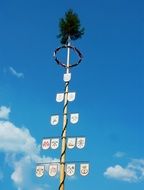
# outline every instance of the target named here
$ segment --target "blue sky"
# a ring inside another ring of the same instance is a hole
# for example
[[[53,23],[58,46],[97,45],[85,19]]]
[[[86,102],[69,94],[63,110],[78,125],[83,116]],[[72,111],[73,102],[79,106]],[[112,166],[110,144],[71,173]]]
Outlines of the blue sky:
[[[55,49],[61,45],[57,36],[59,32],[58,25],[59,20],[70,7],[78,14],[82,24],[85,28],[85,34],[82,39],[72,42],[73,45],[80,49],[84,56],[82,63],[76,68],[71,70],[72,75],[69,90],[76,92],[76,100],[69,105],[69,112],[79,112],[80,116],[79,122],[75,125],[69,124],[68,131],[68,136],[86,136],[86,144],[85,148],[81,150],[75,149],[67,151],[67,161],[90,161],[90,173],[86,178],[79,175],[79,164],[76,165],[76,173],[75,177],[66,179],[66,189],[80,189],[85,190],[92,186],[95,189],[104,190],[108,189],[113,190],[140,190],[144,189],[144,119],[143,115],[144,111],[144,38],[144,2],[141,0],[121,0],[83,1],[40,1],[20,1],[0,0],[0,24],[1,28],[0,33],[0,189],[5,190],[9,189],[14,190],[44,190],[49,189],[53,190],[58,189],[59,180],[58,176],[53,178],[47,175],[40,179],[35,177],[35,164],[37,160],[46,161],[59,158],[60,150],[40,150],[40,145],[43,137],[50,136],[60,136],[62,119],[57,127],[50,126],[50,115],[57,113],[62,115],[62,110],[63,104],[55,101],[56,94],[63,91],[64,87],[63,76],[64,70],[55,64],[52,56]]]

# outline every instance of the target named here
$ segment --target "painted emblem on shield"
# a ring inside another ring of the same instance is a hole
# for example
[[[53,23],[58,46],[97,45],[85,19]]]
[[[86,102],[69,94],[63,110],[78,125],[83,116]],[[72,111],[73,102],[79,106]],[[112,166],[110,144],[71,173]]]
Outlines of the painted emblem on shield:
[[[59,139],[58,138],[55,138],[51,139],[51,148],[53,149],[57,149],[59,146]]]
[[[43,139],[42,142],[42,149],[46,150],[50,148],[50,139],[46,138],[47,139]]]
[[[71,73],[65,73],[63,79],[66,83],[67,82],[71,80]]]
[[[85,144],[85,137],[78,137],[77,140],[77,145],[76,143],[77,148],[81,149],[84,148]]]
[[[80,167],[80,173],[83,177],[84,176],[88,175],[89,171],[89,164],[87,163],[85,164],[81,164]]]
[[[68,101],[74,101],[75,99],[75,92],[70,92],[72,93],[68,93]]]
[[[79,118],[79,114],[77,113],[73,113],[75,114],[71,114],[70,117],[70,121],[72,124],[76,124],[78,122]]]
[[[67,146],[69,149],[73,149],[75,146],[76,142],[76,138],[68,138],[67,142]]]
[[[49,167],[49,175],[52,177],[56,176],[58,169],[58,165],[56,164],[50,164]]]
[[[51,125],[57,125],[59,121],[59,115],[52,115],[51,118]]]
[[[56,96],[56,101],[58,102],[62,102],[64,98],[64,93],[58,93]]]
[[[67,164],[66,167],[66,174],[69,176],[73,176],[75,173],[75,164]]]
[[[36,176],[38,177],[42,177],[44,174],[44,165],[38,165],[37,164],[36,169],[35,173],[36,171]]]

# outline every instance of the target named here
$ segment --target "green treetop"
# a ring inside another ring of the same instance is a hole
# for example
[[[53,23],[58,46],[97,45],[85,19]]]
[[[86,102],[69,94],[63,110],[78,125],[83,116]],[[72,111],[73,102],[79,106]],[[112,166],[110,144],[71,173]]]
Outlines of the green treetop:
[[[69,37],[72,40],[76,40],[81,37],[84,33],[84,28],[81,28],[80,20],[79,19],[77,14],[73,12],[73,10],[69,9],[71,10],[68,10],[65,14],[65,18],[61,18],[59,23],[59,27],[60,33],[58,36],[59,39],[60,37],[60,42],[63,44],[67,44]]]

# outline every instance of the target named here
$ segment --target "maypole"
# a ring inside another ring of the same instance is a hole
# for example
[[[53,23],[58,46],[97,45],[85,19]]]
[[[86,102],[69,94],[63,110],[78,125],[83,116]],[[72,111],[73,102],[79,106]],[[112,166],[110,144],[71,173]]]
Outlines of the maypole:
[[[43,138],[42,143],[42,149],[46,150],[50,148],[53,149],[57,149],[59,145],[59,141],[61,140],[61,150],[60,161],[58,162],[42,163],[38,163],[37,167],[36,168],[36,175],[37,177],[41,177],[44,175],[44,171],[48,168],[48,172],[50,176],[55,176],[57,173],[59,167],[60,176],[60,179],[59,190],[64,190],[65,188],[65,179],[67,175],[71,176],[75,174],[75,163],[79,163],[80,161],[71,162],[67,162],[66,157],[66,150],[67,148],[71,149],[75,147],[79,148],[80,149],[84,148],[85,144],[85,137],[82,136],[78,137],[71,137],[67,136],[67,130],[69,114],[68,113],[68,106],[69,102],[71,102],[75,100],[75,92],[69,92],[69,85],[71,78],[70,68],[77,66],[81,61],[83,56],[82,55],[80,51],[75,47],[71,45],[71,40],[76,40],[81,37],[84,33],[84,29],[80,27],[80,22],[78,16],[71,10],[70,10],[65,14],[65,18],[62,18],[59,25],[60,29],[60,33],[58,37],[61,38],[61,42],[62,46],[58,48],[54,51],[54,58],[57,64],[65,68],[65,72],[63,78],[65,85],[64,92],[62,93],[58,93],[56,96],[56,101],[59,102],[64,102],[63,109],[63,124],[62,128],[61,137],[57,138]],[[84,162],[80,164],[80,173],[82,176],[86,176],[89,172],[89,164],[88,162]],[[62,48],[67,50],[67,58],[66,63],[63,63],[58,57],[59,52]],[[78,122],[79,118],[79,114],[77,113],[71,113],[70,116],[70,121],[72,124],[76,124]],[[55,126],[56,125],[58,124],[59,120],[59,115],[52,115],[51,118],[51,125]],[[70,62],[70,53],[75,53],[78,57],[78,61],[77,61],[73,63]]]

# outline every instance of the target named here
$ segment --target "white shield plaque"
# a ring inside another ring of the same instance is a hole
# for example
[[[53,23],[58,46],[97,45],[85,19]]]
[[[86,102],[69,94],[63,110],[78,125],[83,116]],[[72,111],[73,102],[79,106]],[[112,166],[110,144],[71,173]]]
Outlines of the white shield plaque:
[[[80,167],[80,173],[83,177],[84,176],[88,175],[89,171],[89,164],[87,163],[83,164],[81,164]]]
[[[51,148],[53,149],[57,149],[59,145],[59,139],[58,138],[55,138],[51,139]]]
[[[77,113],[73,113],[75,114],[71,114],[70,117],[70,121],[72,124],[76,124],[78,122],[79,118],[79,114]]]
[[[74,101],[75,99],[75,92],[70,92],[72,93],[68,93],[68,101]]]
[[[67,73],[65,74],[64,75],[63,79],[66,83],[67,82],[71,80],[71,73]]]
[[[67,164],[66,167],[66,174],[69,176],[71,176],[75,174],[75,164]]]
[[[56,96],[56,101],[58,102],[62,102],[64,98],[64,93],[58,93]]]
[[[76,143],[77,148],[81,149],[84,148],[85,144],[85,137],[78,137],[77,140],[77,145]]]
[[[49,167],[49,175],[52,177],[56,176],[58,169],[58,165],[56,164],[50,164]]]
[[[36,168],[36,176],[38,177],[42,177],[44,174],[44,165],[37,165]]]
[[[47,139],[43,139],[42,142],[42,149],[46,150],[50,148],[50,139],[46,138]]]
[[[67,146],[69,149],[73,149],[75,146],[76,142],[76,138],[68,138],[67,142]]]
[[[52,115],[51,118],[51,125],[57,125],[59,121],[59,115]]]

